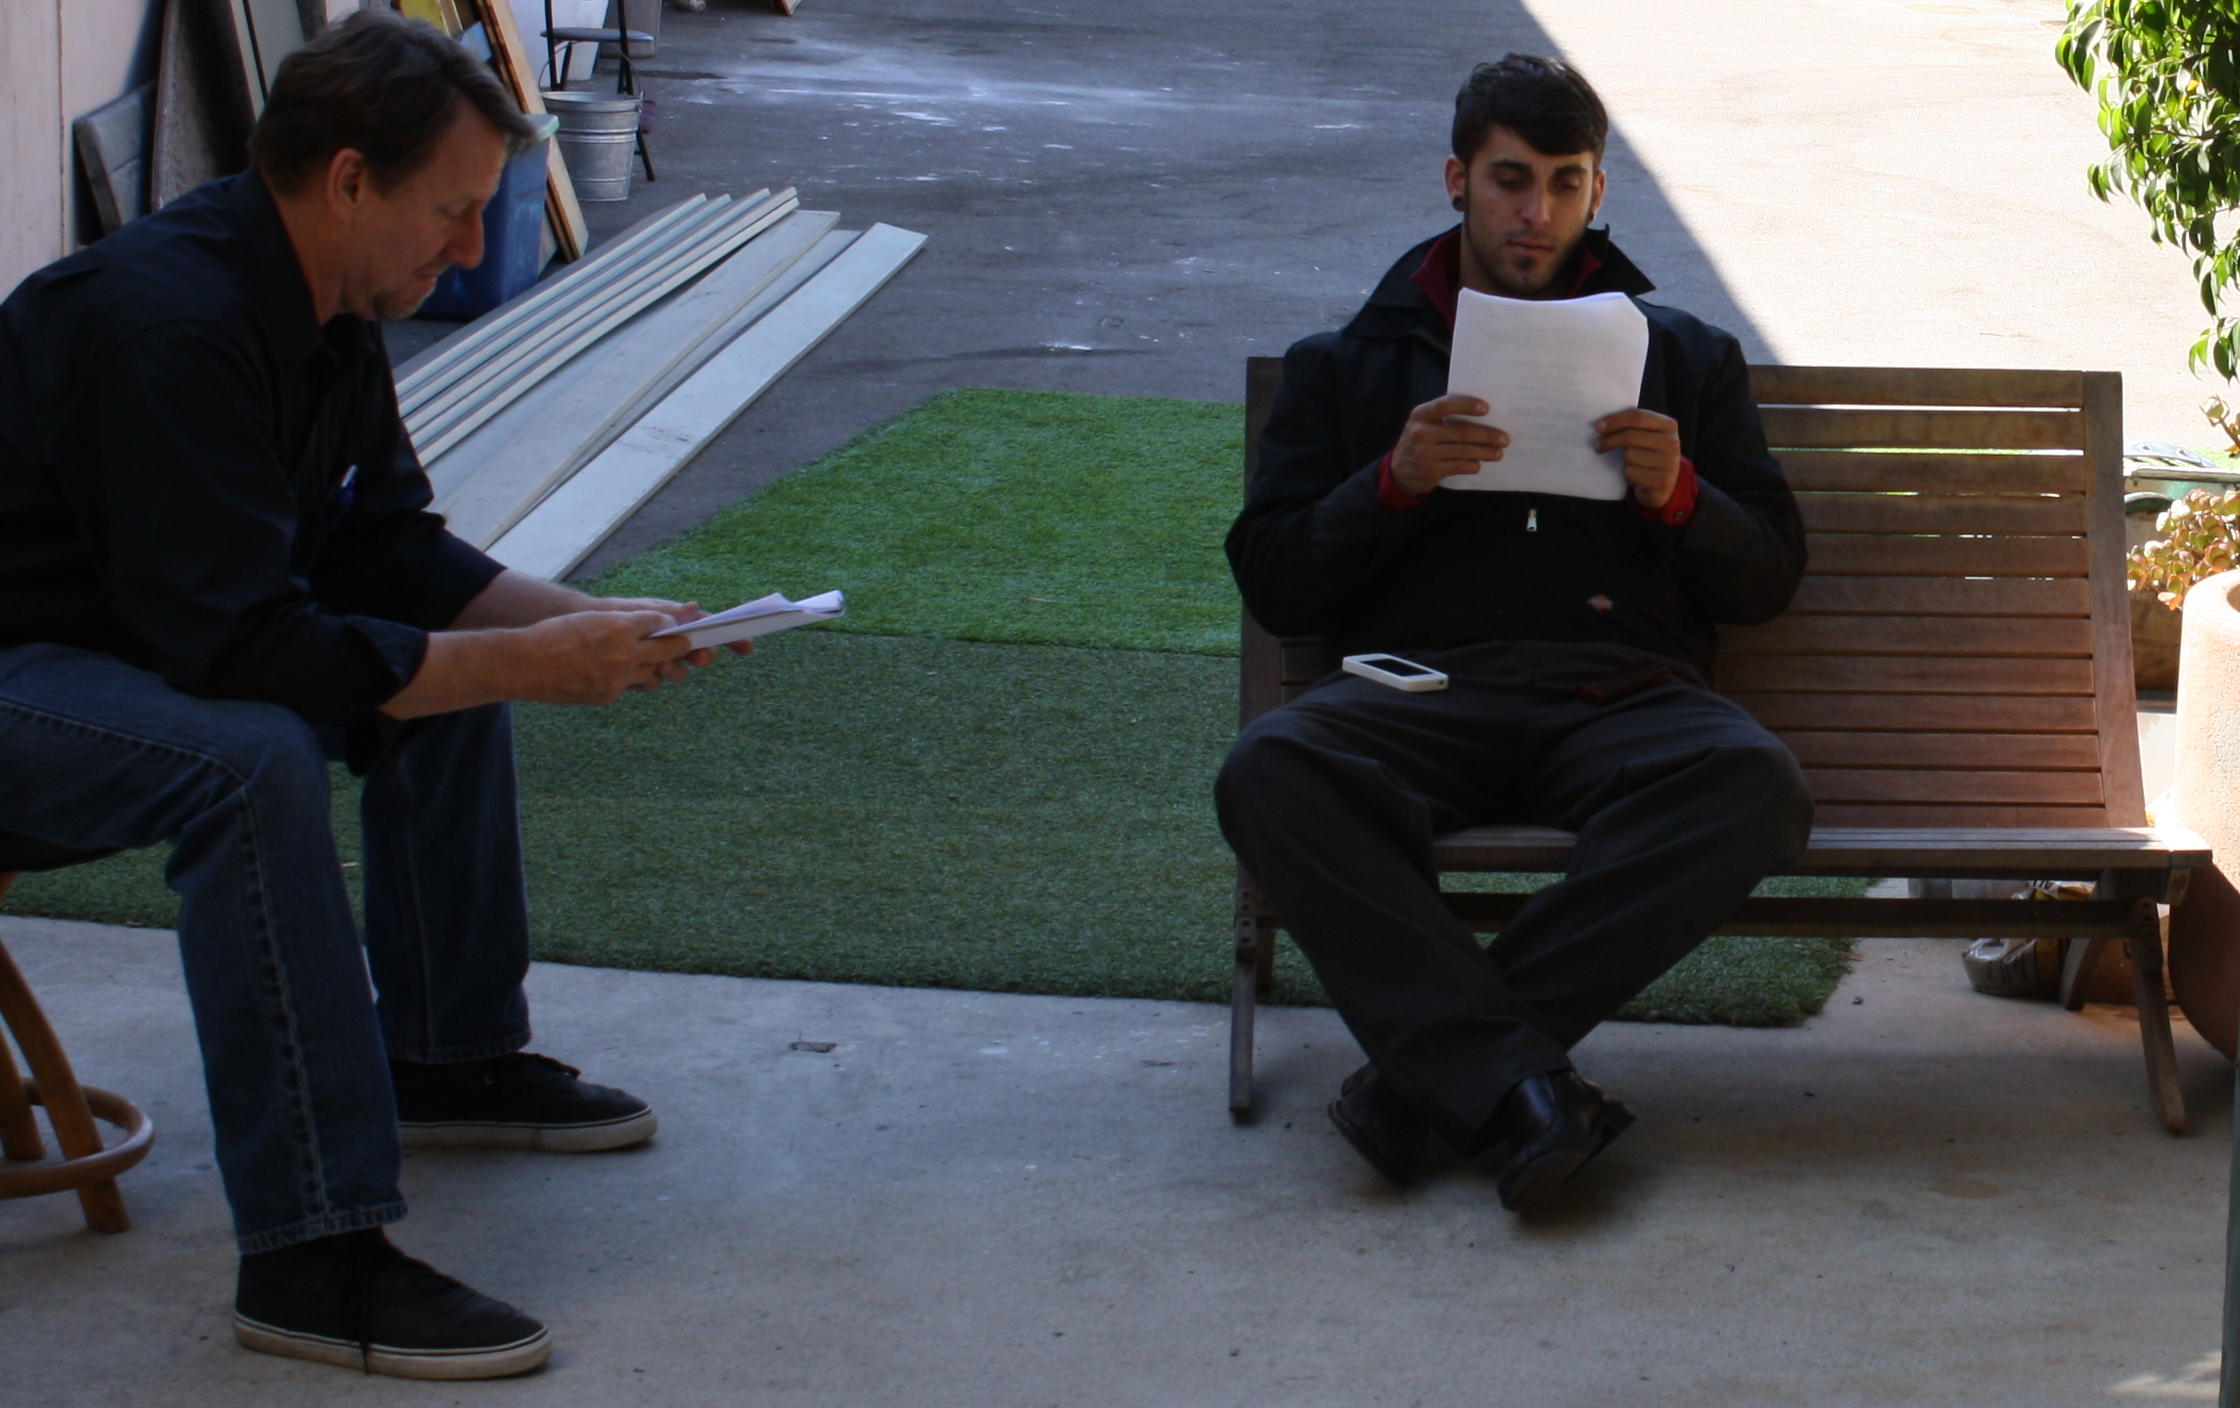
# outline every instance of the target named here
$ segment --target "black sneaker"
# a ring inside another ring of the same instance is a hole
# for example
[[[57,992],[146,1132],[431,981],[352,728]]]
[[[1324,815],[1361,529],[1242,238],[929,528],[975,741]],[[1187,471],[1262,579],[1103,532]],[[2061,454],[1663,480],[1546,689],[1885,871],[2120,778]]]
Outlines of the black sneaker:
[[[580,1071],[550,1058],[526,1053],[516,1053],[487,1060],[443,1065],[391,1061],[403,1144],[409,1147],[476,1146],[587,1153],[633,1145],[653,1136],[658,1118],[646,1102],[623,1091],[579,1080]]]
[[[234,1328],[239,1343],[252,1350],[405,1378],[449,1380],[493,1378],[525,1373],[542,1365],[552,1352],[549,1333],[539,1322],[401,1253],[379,1228],[315,1240],[240,1260]]]

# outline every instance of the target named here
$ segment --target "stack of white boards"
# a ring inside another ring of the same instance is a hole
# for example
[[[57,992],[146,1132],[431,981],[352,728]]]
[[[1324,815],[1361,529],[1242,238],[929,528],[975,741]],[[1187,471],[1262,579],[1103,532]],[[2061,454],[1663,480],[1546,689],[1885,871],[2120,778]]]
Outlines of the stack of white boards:
[[[861,233],[839,230],[835,213],[801,210],[791,188],[743,197],[697,195],[650,217],[591,256],[412,359],[396,372],[399,409],[452,531],[515,570],[555,580],[574,567],[753,401],[894,275],[926,237],[880,223]]]

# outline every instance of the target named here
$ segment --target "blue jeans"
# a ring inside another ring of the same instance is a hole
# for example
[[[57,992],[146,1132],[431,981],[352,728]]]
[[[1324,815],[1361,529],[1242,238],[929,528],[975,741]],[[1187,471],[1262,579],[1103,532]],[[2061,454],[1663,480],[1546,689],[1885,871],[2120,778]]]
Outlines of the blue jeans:
[[[399,1219],[399,1135],[388,1058],[444,1063],[501,1055],[527,1044],[527,926],[509,709],[496,705],[414,721],[365,778],[362,801],[365,939],[361,947],[332,833],[329,761],[341,738],[272,703],[193,698],[110,656],[47,644],[0,649],[0,829],[85,849],[171,845],[166,883],[181,896],[178,935],[207,1081],[218,1160],[243,1255]]]

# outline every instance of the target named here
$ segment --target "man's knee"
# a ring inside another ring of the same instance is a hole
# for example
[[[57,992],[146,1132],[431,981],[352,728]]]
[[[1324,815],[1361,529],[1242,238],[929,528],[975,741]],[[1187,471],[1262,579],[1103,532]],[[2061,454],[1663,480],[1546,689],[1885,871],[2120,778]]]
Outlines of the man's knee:
[[[326,750],[316,730],[292,711],[278,705],[226,700],[214,705],[202,749],[208,763],[207,782],[214,806],[240,796],[269,819],[314,819],[322,827],[328,824],[331,787]]]
[[[1777,867],[1784,867],[1803,854],[1809,842],[1814,805],[1809,783],[1793,754],[1777,740],[1770,737],[1722,746],[1717,754],[1723,793]]]
[[[1216,803],[1224,818],[1243,806],[1266,806],[1288,792],[1296,789],[1313,769],[1319,750],[1311,721],[1289,708],[1267,712],[1244,727],[1230,750],[1215,780]]]

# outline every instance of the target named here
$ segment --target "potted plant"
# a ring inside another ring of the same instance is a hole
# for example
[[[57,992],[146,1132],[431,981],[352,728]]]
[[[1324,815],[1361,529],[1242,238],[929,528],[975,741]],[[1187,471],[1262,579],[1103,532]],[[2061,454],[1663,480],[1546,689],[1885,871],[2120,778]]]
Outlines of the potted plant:
[[[2176,687],[2182,602],[2187,591],[2198,582],[2240,566],[2240,489],[2194,489],[2175,500],[2156,518],[2155,537],[2128,550],[2126,557],[2136,683],[2140,691],[2171,691]]]

